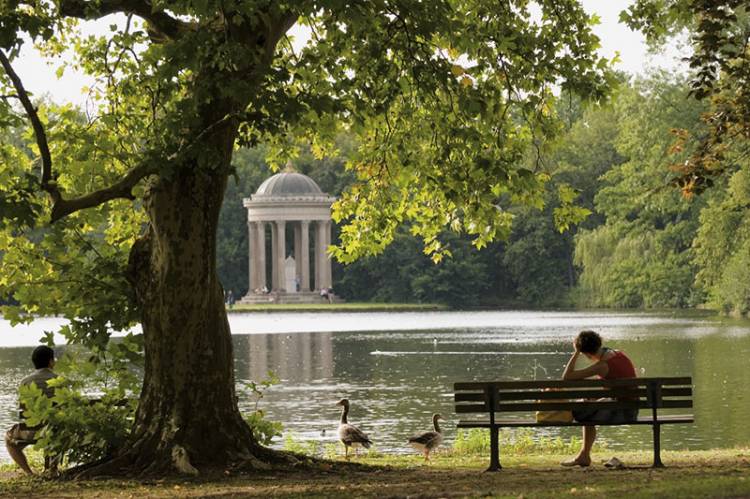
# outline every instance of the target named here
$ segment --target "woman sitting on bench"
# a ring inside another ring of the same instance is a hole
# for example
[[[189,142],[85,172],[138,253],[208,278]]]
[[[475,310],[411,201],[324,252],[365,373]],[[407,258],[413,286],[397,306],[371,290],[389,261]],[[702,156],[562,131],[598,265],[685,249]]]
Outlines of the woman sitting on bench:
[[[602,346],[602,339],[596,332],[587,330],[579,333],[574,342],[574,351],[565,368],[562,378],[566,380],[576,380],[588,378],[596,375],[606,380],[637,377],[635,368],[632,362],[625,353]],[[573,411],[574,419],[579,422],[589,423],[612,423],[632,421],[637,418],[638,409],[594,409],[590,410],[579,410]],[[595,425],[588,425],[583,427],[583,438],[582,447],[577,456],[573,459],[561,462],[562,466],[580,466],[585,467],[591,465],[591,451],[597,434]],[[576,362],[581,353],[594,363],[584,369],[575,369]]]

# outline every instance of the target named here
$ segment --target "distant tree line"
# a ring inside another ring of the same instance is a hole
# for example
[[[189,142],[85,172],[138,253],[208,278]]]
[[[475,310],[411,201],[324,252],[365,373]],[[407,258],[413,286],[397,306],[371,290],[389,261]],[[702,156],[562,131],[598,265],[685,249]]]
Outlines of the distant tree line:
[[[478,251],[467,236],[445,233],[442,239],[453,256],[435,264],[423,251],[424,244],[404,226],[400,228],[392,244],[377,256],[363,258],[347,266],[334,262],[335,291],[351,301],[434,302],[459,307],[517,306],[538,307],[684,308],[708,305],[728,313],[745,314],[750,310],[750,170],[745,158],[731,158],[742,163],[735,174],[717,182],[702,195],[689,198],[669,183],[671,165],[678,164],[693,152],[682,136],[701,133],[706,104],[688,98],[688,80],[657,72],[642,80],[624,80],[615,96],[605,105],[582,107],[576,99],[561,98],[557,112],[564,116],[565,130],[554,143],[539,144],[541,151],[534,167],[549,172],[544,207],[515,209],[513,228],[509,238]],[[247,244],[246,213],[241,200],[251,195],[264,179],[273,174],[265,162],[262,148],[241,151],[235,155],[236,182],[230,182],[221,215],[218,252],[222,283],[238,297],[247,292]],[[294,169],[312,177],[325,192],[338,196],[354,179],[345,167],[349,152],[357,146],[346,136],[340,137],[337,157],[317,161],[311,154],[295,160]],[[568,198],[574,198],[575,205],[588,214],[584,221],[561,232],[556,221]]]
[[[446,232],[441,239],[453,256],[435,264],[423,251],[424,243],[403,225],[392,243],[380,254],[345,265],[333,261],[335,291],[350,301],[442,303],[458,307],[541,307],[680,308],[707,306],[733,315],[747,315],[750,309],[750,165],[742,149],[727,147],[716,169],[730,173],[714,178],[700,195],[688,196],[671,182],[680,165],[695,154],[696,145],[685,137],[706,134],[705,116],[711,104],[689,98],[689,79],[656,72],[643,80],[623,78],[617,93],[606,104],[583,107],[576,98],[560,98],[557,111],[566,126],[555,142],[539,144],[539,155],[530,154],[528,162],[549,175],[544,206],[513,209],[513,228],[508,238],[477,251],[469,236]],[[265,179],[274,174],[265,161],[266,151],[260,148],[239,150],[233,158],[234,174],[229,182],[218,227],[218,267],[223,285],[239,298],[247,292],[248,264],[246,213],[241,201],[252,194]],[[294,160],[294,169],[312,177],[323,190],[338,197],[355,178],[345,165],[356,145],[351,137],[339,136],[336,156],[319,160],[309,153]],[[582,222],[560,231],[557,220],[569,199],[588,214]],[[20,129],[11,127],[5,131],[5,142],[20,143]],[[340,229],[334,225],[334,244]],[[0,206],[6,212],[15,205]]]

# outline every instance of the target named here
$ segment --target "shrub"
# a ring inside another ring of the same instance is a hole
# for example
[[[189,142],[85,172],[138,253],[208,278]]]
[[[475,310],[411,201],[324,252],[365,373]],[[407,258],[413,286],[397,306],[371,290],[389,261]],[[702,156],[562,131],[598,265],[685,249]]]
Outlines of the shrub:
[[[259,408],[260,401],[264,396],[265,392],[272,386],[280,383],[280,379],[272,371],[268,371],[267,378],[259,382],[251,381],[242,384],[239,391],[249,397],[253,402],[253,411],[243,417],[250,427],[257,442],[263,445],[270,445],[274,437],[281,436],[283,428],[282,422],[272,421],[266,419],[264,411]]]
[[[46,456],[59,456],[70,463],[83,463],[98,460],[109,456],[124,443],[133,424],[137,401],[135,394],[139,387],[140,378],[138,368],[142,361],[142,347],[139,336],[129,335],[120,341],[110,342],[104,350],[96,352],[68,350],[55,367],[60,377],[48,382],[55,390],[54,396],[48,399],[35,384],[22,387],[20,393],[27,424],[31,426],[41,425],[36,445]]]

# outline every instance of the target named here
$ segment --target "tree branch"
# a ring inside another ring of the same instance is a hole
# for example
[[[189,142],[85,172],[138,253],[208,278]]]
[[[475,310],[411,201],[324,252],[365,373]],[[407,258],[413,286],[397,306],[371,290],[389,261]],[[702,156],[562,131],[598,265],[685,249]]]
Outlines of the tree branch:
[[[284,36],[288,30],[292,28],[299,18],[299,14],[292,12],[287,12],[280,20],[273,33],[271,38],[273,39],[273,46],[274,48],[282,36]]]
[[[42,166],[40,187],[49,194],[53,202],[51,217],[52,223],[74,212],[99,205],[111,200],[121,198],[133,200],[132,188],[142,179],[156,172],[152,165],[145,163],[129,171],[121,180],[110,186],[80,197],[68,200],[63,199],[62,194],[58,188],[52,174],[52,161],[45,130],[40,120],[36,109],[33,105],[21,81],[4,52],[0,49],[0,62],[13,85],[32,125],[41,157]]]
[[[176,39],[184,32],[192,29],[192,25],[174,18],[163,11],[154,11],[150,0],[103,0],[99,1],[71,0],[62,0],[60,4],[60,11],[62,15],[87,20],[97,19],[113,13],[135,14],[145,20],[157,34],[170,39]]]
[[[93,192],[78,198],[67,200],[61,198],[53,206],[51,217],[51,222],[54,222],[70,214],[83,209],[94,207],[115,199],[127,199],[132,200],[136,198],[132,193],[133,187],[142,179],[156,172],[154,168],[147,164],[143,164],[131,170],[118,182],[108,187]]]
[[[19,77],[13,68],[4,51],[0,50],[0,62],[11,81],[17,93],[17,97],[21,102],[32,125],[37,143],[40,153],[42,166],[41,173],[41,185],[42,189],[49,193],[55,204],[61,199],[61,195],[55,184],[51,182],[52,178],[52,162],[45,131],[36,111]]]

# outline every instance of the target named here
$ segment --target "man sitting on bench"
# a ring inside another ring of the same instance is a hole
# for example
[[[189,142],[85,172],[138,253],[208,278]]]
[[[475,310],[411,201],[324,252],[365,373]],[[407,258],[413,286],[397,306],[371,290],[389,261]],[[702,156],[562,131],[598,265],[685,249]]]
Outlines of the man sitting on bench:
[[[21,422],[15,424],[6,432],[5,442],[9,455],[24,472],[29,475],[33,474],[23,450],[26,446],[36,444],[36,431],[40,428],[30,428],[23,421],[23,407],[21,407]],[[37,371],[24,378],[20,383],[20,387],[33,383],[44,392],[46,396],[51,398],[54,394],[54,388],[47,386],[47,381],[59,377],[52,370],[55,364],[54,350],[47,346],[41,345],[34,349],[31,359]],[[45,472],[50,467],[52,472],[56,471],[56,460],[45,459]]]
[[[565,368],[562,378],[566,380],[577,380],[597,376],[602,379],[637,378],[635,367],[632,362],[625,353],[602,346],[602,339],[596,332],[587,330],[579,333],[574,342],[574,351]],[[574,419],[579,422],[594,423],[633,421],[637,419],[638,409],[595,409],[593,410],[577,410],[573,412]],[[595,425],[585,425],[583,429],[583,440],[581,449],[576,457],[562,462],[562,466],[580,466],[585,467],[591,465],[591,451],[597,434]],[[576,362],[581,353],[594,363],[588,367],[581,369],[576,369]]]

